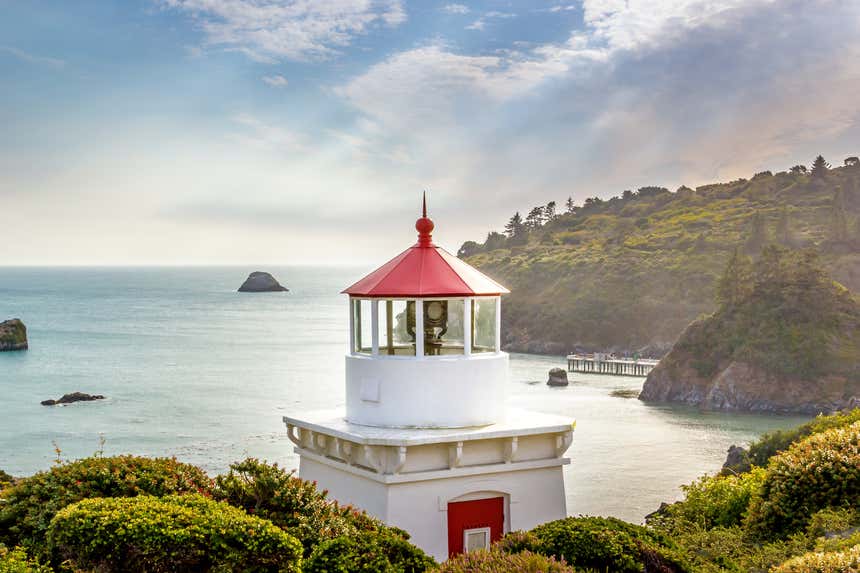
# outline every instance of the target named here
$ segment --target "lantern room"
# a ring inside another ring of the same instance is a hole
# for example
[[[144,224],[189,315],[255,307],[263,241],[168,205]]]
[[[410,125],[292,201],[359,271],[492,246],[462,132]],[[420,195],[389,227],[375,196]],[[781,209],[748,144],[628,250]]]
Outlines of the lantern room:
[[[500,421],[503,411],[507,373],[507,356],[500,348],[500,297],[507,289],[437,245],[432,240],[433,222],[427,217],[425,201],[421,218],[417,219],[418,242],[342,292],[349,294],[350,350],[346,358],[347,419],[354,423],[387,427],[462,427],[488,424]]]

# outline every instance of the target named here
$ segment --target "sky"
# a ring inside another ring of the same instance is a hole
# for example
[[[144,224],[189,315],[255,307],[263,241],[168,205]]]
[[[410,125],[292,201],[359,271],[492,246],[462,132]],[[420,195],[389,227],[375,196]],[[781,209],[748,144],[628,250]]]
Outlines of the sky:
[[[860,2],[853,0],[621,0],[439,2],[395,0],[0,0],[0,220],[6,240],[0,243],[0,265],[299,264],[381,263],[413,242],[422,191],[426,189],[437,242],[454,252],[464,240],[483,240],[489,230],[500,230],[512,213],[554,200],[608,197],[646,185],[695,186],[808,163],[821,152],[833,165],[860,151]]]

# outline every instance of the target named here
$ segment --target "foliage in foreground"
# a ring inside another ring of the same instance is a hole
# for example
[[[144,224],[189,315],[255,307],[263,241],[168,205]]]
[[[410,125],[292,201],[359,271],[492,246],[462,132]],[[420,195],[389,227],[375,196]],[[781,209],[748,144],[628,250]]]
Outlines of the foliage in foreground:
[[[606,570],[621,573],[659,572],[664,573],[681,573],[689,570],[683,559],[675,550],[672,543],[655,531],[614,518],[600,517],[572,517],[541,524],[527,533],[515,532],[500,540],[499,546],[507,551],[516,553],[525,550],[558,558],[578,568],[588,568],[600,571]]]
[[[772,573],[852,573],[860,571],[860,544],[850,549],[840,552],[812,552],[791,559],[772,570]]]
[[[497,547],[493,547],[489,550],[480,550],[458,555],[448,560],[435,569],[433,573],[496,573],[500,572],[511,573],[576,573],[577,570],[554,558],[526,551],[511,553],[504,551]]]
[[[766,477],[762,484],[761,495],[753,500],[747,518],[746,527],[764,537],[778,537],[805,526],[815,511],[832,507],[857,507],[860,503],[860,420],[847,427],[835,428],[810,436],[771,459],[768,465]]]
[[[764,467],[772,457],[778,453],[788,449],[791,445],[814,433],[819,433],[832,428],[847,426],[860,420],[860,407],[846,412],[840,412],[830,415],[819,415],[811,421],[789,430],[779,430],[765,434],[750,445],[748,455],[750,463],[757,466]]]
[[[418,548],[408,542],[408,534],[395,528],[384,528],[376,531],[365,531],[354,535],[342,536],[324,541],[316,546],[303,568],[304,573],[419,573],[435,566],[435,561]]]
[[[55,516],[48,531],[49,546],[55,560],[69,564],[76,570],[96,570],[102,573],[135,573],[181,571],[203,572],[287,573],[300,571],[302,548],[297,540],[267,520],[248,515],[240,509],[196,495],[178,496],[87,499],[66,507]]]
[[[64,507],[87,498],[114,497],[127,497],[141,495],[163,496],[171,494],[208,492],[212,481],[197,467],[166,458],[148,458],[125,455],[113,457],[92,457],[60,465],[51,469],[17,481],[14,485],[0,492],[0,541],[12,546],[21,544],[38,554],[44,546],[45,534],[54,515]]]
[[[213,497],[244,509],[249,513],[269,520],[301,541],[306,557],[315,546],[325,540],[343,536],[351,536],[363,531],[375,531],[385,527],[381,522],[360,511],[327,499],[327,493],[316,488],[315,484],[296,477],[276,464],[268,464],[252,458],[232,464],[226,474],[216,477]]]
[[[9,550],[0,545],[0,573],[52,573],[51,568],[41,564],[37,561],[28,557],[24,549],[19,547]]]

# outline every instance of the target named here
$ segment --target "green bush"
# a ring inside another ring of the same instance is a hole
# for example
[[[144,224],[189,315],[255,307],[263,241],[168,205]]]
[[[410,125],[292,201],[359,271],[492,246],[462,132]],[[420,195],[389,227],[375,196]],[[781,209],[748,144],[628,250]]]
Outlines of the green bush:
[[[306,573],[351,573],[355,572],[378,573],[420,573],[433,567],[436,562],[420,549],[408,542],[408,534],[394,528],[386,528],[376,531],[366,531],[351,535],[327,540],[315,547],[302,570]]]
[[[764,467],[774,455],[789,448],[789,446],[815,433],[819,433],[832,428],[848,426],[860,420],[860,407],[847,412],[841,412],[830,415],[820,415],[811,421],[790,430],[780,430],[765,434],[758,440],[750,445],[749,452],[749,458],[751,463],[758,466]]]
[[[705,529],[716,527],[732,527],[741,523],[753,496],[761,487],[766,475],[765,469],[753,468],[750,472],[737,475],[704,476],[697,481],[682,487],[685,494],[685,499],[668,507],[662,519],[672,521],[683,521],[696,524]]]
[[[510,553],[497,548],[488,551],[482,550],[461,554],[451,558],[434,570],[434,573],[575,573],[577,570],[554,558],[526,551],[515,553]]]
[[[776,568],[772,569],[772,573],[852,573],[860,570],[860,545],[842,552],[819,552],[809,553],[791,559]]]
[[[2,470],[0,470],[0,490],[10,485],[13,481],[13,477],[9,474]]]
[[[53,558],[67,563],[77,570],[95,570],[101,573],[220,572],[274,573],[299,572],[302,550],[299,542],[269,521],[249,515],[238,508],[197,495],[154,497],[144,495],[130,498],[87,499],[64,508],[52,520],[48,533],[48,542]]]
[[[20,544],[39,552],[43,546],[45,534],[52,518],[60,510],[68,505],[87,498],[108,497],[128,497],[143,494],[159,496],[177,493],[207,492],[211,487],[211,480],[199,469],[194,466],[177,462],[175,459],[159,458],[152,459],[127,455],[114,457],[93,457],[57,466],[51,469],[17,481],[14,485],[0,492],[0,541],[12,546]]]
[[[315,484],[296,477],[276,464],[269,464],[251,458],[232,464],[226,474],[216,477],[213,498],[227,502],[232,505],[245,509],[248,513],[268,519],[301,541],[306,556],[322,541],[346,535],[353,535],[361,531],[374,531],[385,527],[381,522],[364,513],[326,499],[327,492],[316,489]]]
[[[52,569],[46,565],[42,565],[37,561],[28,557],[23,548],[17,547],[11,551],[0,545],[0,573],[52,573]]]
[[[543,524],[531,530],[532,536],[518,536],[515,541],[502,543],[503,547],[518,547],[561,559],[578,568],[590,568],[602,571],[606,570],[618,573],[640,573],[643,569],[647,572],[679,573],[688,571],[688,567],[674,549],[669,541],[661,535],[645,527],[635,525],[613,518],[591,517],[580,517],[557,520]]]
[[[856,507],[860,502],[860,420],[847,427],[835,428],[812,435],[771,459],[761,490],[761,496],[753,499],[745,522],[748,530],[764,538],[784,536],[805,526],[814,512],[830,507]]]

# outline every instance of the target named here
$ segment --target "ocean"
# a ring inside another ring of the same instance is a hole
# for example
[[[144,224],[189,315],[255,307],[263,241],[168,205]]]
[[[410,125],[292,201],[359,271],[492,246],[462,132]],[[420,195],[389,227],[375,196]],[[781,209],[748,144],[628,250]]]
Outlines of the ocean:
[[[0,469],[19,476],[47,469],[58,459],[70,460],[100,452],[176,457],[216,474],[233,462],[252,455],[296,469],[298,462],[281,421],[282,414],[343,405],[344,358],[348,339],[347,299],[338,292],[371,269],[354,267],[252,267],[22,268],[0,267],[0,319],[20,317],[29,329],[30,351],[0,353]],[[551,388],[545,385],[548,369],[566,365],[563,357],[513,354],[510,363],[510,402],[520,407],[576,417],[577,425],[564,474],[570,515],[610,515],[637,522],[664,502],[680,498],[679,486],[720,468],[729,445],[746,443],[766,431],[794,426],[807,418],[701,412],[685,407],[647,404],[610,395],[614,389],[641,389],[642,378],[571,374],[568,388]],[[240,284],[253,270],[271,271],[290,293],[236,293]],[[40,406],[40,401],[74,391],[106,395],[106,400],[55,407]]]

